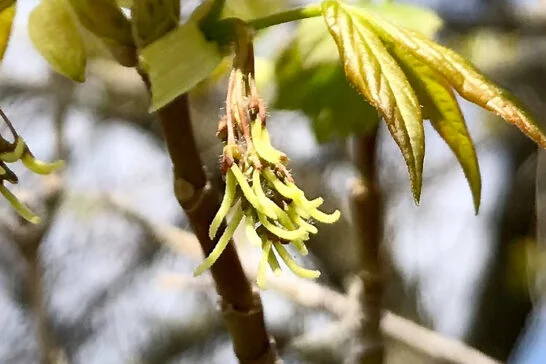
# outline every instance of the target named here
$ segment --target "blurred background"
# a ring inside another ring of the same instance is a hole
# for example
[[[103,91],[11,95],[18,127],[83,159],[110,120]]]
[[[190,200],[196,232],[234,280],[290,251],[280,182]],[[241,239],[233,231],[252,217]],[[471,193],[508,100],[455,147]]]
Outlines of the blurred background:
[[[30,226],[15,215],[6,201],[0,204],[0,363],[39,363],[46,353],[66,363],[96,364],[139,363],[236,363],[217,308],[217,298],[208,274],[194,279],[191,272],[203,258],[172,193],[171,170],[158,125],[147,111],[148,98],[137,73],[104,60],[91,62],[86,83],[79,86],[52,73],[29,42],[25,20],[37,1],[19,0],[13,36],[0,70],[0,104],[39,160],[65,159],[67,166],[58,176],[44,178],[16,168],[21,181],[13,191],[30,205],[44,220],[40,226]],[[414,206],[403,158],[383,126],[380,131],[378,163],[385,206],[384,254],[388,263],[386,308],[421,325],[468,344],[505,363],[546,363],[545,253],[546,249],[546,155],[538,155],[536,146],[514,128],[482,110],[463,102],[463,110],[478,151],[483,181],[481,213],[475,217],[470,192],[460,167],[446,145],[428,127],[423,195],[420,207]],[[343,217],[339,224],[323,226],[310,243],[311,255],[302,263],[321,268],[320,286],[299,282],[288,273],[262,294],[267,324],[286,363],[343,363],[350,348],[350,310],[341,316],[331,304],[337,298],[355,295],[354,273],[358,271],[348,200],[352,180],[357,174],[350,160],[350,140],[336,139],[318,144],[308,118],[303,112],[268,109],[273,143],[288,154],[297,181],[310,197],[324,196],[329,208],[341,208]],[[472,60],[484,73],[516,94],[546,128],[546,0],[415,0],[416,4],[434,8],[446,21],[437,39]],[[191,96],[195,129],[206,167],[216,183],[222,183],[217,167],[222,147],[214,135],[224,99],[225,76],[219,76],[218,83],[202,83]],[[262,92],[271,105],[276,98],[275,59],[296,35],[296,24],[287,24],[261,34],[256,43]],[[245,266],[255,267],[259,254],[240,237],[237,244]],[[412,357],[401,348],[389,355],[389,362],[436,362],[423,356]],[[264,1],[262,12],[306,3],[302,1]],[[238,11],[256,11],[242,1],[231,1]],[[187,15],[199,2],[186,0],[182,9]]]

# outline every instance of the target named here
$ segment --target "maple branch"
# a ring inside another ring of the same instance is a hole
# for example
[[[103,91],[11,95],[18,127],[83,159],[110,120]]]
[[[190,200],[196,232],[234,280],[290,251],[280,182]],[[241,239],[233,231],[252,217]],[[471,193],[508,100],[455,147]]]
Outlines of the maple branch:
[[[188,96],[184,93],[156,112],[161,124],[164,137],[173,167],[175,196],[183,209],[197,237],[205,257],[211,253],[222,234],[218,234],[216,239],[210,239],[208,229],[220,205],[219,193],[212,186],[205,173],[192,128]],[[232,241],[231,241],[210,270],[218,293],[221,299],[220,306],[225,324],[233,342],[234,351],[241,364],[274,364],[277,360],[275,345],[266,330],[262,306],[259,294],[252,290]],[[156,3],[149,0],[140,0],[133,3],[132,13],[135,42],[139,48],[145,47],[176,27],[177,21],[165,25],[164,19],[178,19],[179,14],[152,14],[147,11]],[[150,90],[148,77],[144,69],[138,69],[143,80]],[[224,220],[219,230],[223,231],[227,228]],[[179,0],[169,0],[175,3]],[[170,9],[176,9],[175,4]]]

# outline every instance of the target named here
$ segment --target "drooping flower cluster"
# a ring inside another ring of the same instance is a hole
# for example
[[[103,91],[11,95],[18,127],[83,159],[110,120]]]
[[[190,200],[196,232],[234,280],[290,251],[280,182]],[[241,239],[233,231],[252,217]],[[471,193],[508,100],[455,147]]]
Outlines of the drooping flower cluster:
[[[268,265],[275,274],[281,273],[278,257],[297,275],[308,278],[317,278],[320,272],[299,267],[285,247],[291,243],[301,255],[308,254],[305,242],[318,231],[312,222],[333,223],[339,219],[341,213],[337,210],[331,214],[326,214],[318,209],[323,202],[322,198],[308,200],[302,190],[297,187],[286,166],[288,161],[287,156],[272,146],[266,126],[266,114],[264,104],[258,95],[254,77],[254,64],[252,46],[239,47],[229,81],[226,104],[226,114],[219,124],[218,135],[225,143],[222,161],[222,171],[225,177],[226,186],[224,198],[218,211],[210,226],[209,235],[212,240],[216,237],[222,221],[231,212],[231,219],[213,251],[195,271],[197,276],[213,265],[228,244],[237,227],[243,222],[248,240],[263,250],[258,268],[257,283],[262,289],[265,285],[265,273]]]
[[[22,137],[20,137],[7,117],[0,108],[0,114],[7,126],[14,140],[13,142],[9,142],[0,135],[0,192],[19,214],[28,221],[36,224],[40,222],[40,218],[36,215],[13,194],[4,184],[5,181],[14,184],[18,184],[18,176],[8,167],[7,163],[12,163],[20,161],[30,170],[35,173],[46,175],[51,173],[64,165],[62,161],[58,161],[53,163],[48,163],[37,160],[29,149]]]

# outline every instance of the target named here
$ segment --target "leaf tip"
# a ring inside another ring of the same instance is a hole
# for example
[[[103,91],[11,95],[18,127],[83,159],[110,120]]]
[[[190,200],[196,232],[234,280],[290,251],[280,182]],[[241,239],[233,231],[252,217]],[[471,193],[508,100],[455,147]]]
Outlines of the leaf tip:
[[[472,193],[474,208],[475,215],[476,217],[479,213],[479,212],[481,201],[481,181],[480,179],[480,183],[475,189],[471,184]]]
[[[419,206],[420,204],[420,192],[417,192],[413,191],[413,199],[416,206]]]
[[[422,177],[421,173],[414,172],[410,171],[411,188],[414,201],[415,205],[418,206],[420,205],[420,200],[422,192]]]
[[[84,71],[83,73],[77,74],[73,76],[69,76],[69,78],[76,82],[80,83],[84,83],[86,80],[86,76]]]

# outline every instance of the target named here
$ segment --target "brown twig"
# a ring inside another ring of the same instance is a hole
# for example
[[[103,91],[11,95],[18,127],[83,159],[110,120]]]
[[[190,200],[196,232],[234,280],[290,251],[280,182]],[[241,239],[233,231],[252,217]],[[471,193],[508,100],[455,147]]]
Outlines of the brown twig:
[[[184,210],[201,246],[204,255],[208,256],[216,244],[218,239],[210,240],[208,233],[208,229],[220,205],[219,194],[211,186],[205,173],[192,130],[188,97],[185,93],[161,109],[157,113],[173,166],[175,196]],[[224,320],[232,339],[235,353],[241,363],[275,363],[277,359],[273,343],[266,330],[260,296],[252,288],[246,277],[235,248],[231,242],[214,265],[210,268],[220,300],[220,304]],[[134,1],[132,12],[135,40],[139,47],[144,47],[177,26],[177,22],[173,22],[170,27],[165,25],[165,19],[178,19],[179,14],[158,14],[158,9],[155,9],[155,14],[148,14],[149,10],[157,5],[155,1]],[[141,72],[144,81],[148,84],[147,75]],[[227,227],[224,222],[219,230],[223,230]],[[179,0],[170,0],[174,3]]]
[[[171,158],[174,166],[175,194],[185,212],[206,256],[213,250],[217,240],[211,240],[208,235],[208,228],[220,205],[217,191],[213,190],[206,178],[193,136],[190,123],[187,96],[183,95],[158,112]],[[253,292],[243,270],[238,256],[233,244],[230,244],[211,268],[211,272],[215,282],[218,293],[222,299],[221,307],[228,330],[232,336],[235,351],[241,363],[275,363],[275,355],[266,331],[259,294]],[[225,229],[225,223],[221,229]]]

